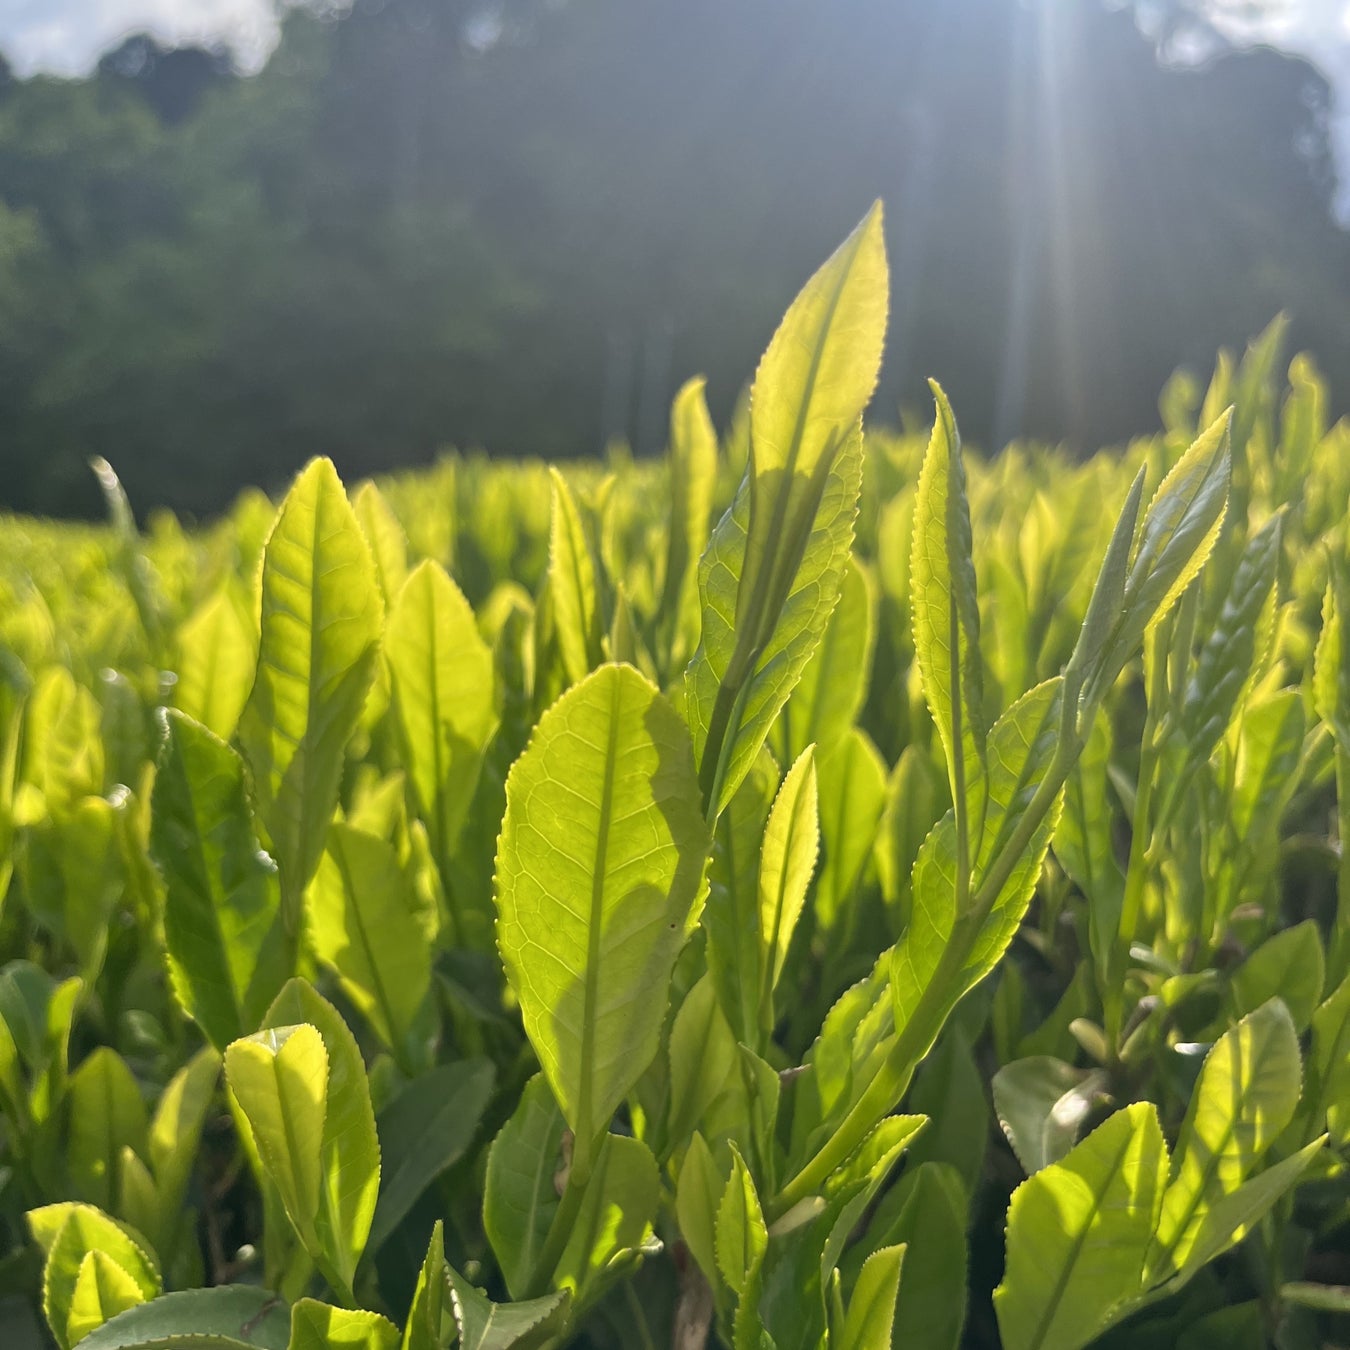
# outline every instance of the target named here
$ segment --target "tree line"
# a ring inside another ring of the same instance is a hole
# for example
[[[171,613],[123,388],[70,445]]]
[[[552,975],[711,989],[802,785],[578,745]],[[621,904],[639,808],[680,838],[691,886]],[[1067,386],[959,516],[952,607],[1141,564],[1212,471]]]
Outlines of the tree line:
[[[1240,344],[1283,308],[1340,391],[1350,389],[1350,336],[1341,314],[1350,283],[1350,237],[1336,225],[1327,83],[1306,63],[1265,50],[1232,52],[1184,6],[946,0],[358,0],[348,8],[293,5],[264,69],[244,77],[225,51],[167,50],[146,36],[127,39],[82,80],[0,77],[0,506],[73,515],[99,509],[87,458],[102,454],[118,468],[135,505],[209,514],[246,483],[277,486],[311,454],[330,454],[348,477],[427,459],[449,444],[552,458],[594,453],[612,438],[659,449],[671,393],[687,375],[706,372],[714,414],[726,417],[785,302],[827,249],[877,196],[885,200],[893,270],[891,339],[872,415],[892,420],[921,407],[925,376],[938,376],[961,407],[968,439],[991,446],[1020,435],[1091,447],[1155,426],[1158,391],[1174,366],[1208,367],[1218,346]]]

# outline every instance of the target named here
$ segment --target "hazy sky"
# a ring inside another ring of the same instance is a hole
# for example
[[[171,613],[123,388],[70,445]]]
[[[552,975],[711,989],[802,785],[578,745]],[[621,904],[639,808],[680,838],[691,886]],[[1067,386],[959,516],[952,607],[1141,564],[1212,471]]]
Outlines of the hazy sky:
[[[0,47],[22,72],[40,69],[75,75],[89,68],[100,52],[129,32],[148,30],[173,41],[225,39],[235,48],[245,64],[254,65],[264,57],[275,37],[276,25],[272,0],[0,0]],[[1350,98],[1350,0],[1207,0],[1212,14],[1233,36],[1273,42],[1319,61]]]
[[[245,68],[257,67],[275,41],[276,23],[272,0],[0,0],[0,48],[23,74],[39,69],[73,75],[87,70],[102,51],[129,32],[148,30],[175,42],[226,40]],[[1267,41],[1314,60],[1325,72],[1338,94],[1334,117],[1341,164],[1342,202],[1350,192],[1350,65],[1350,0],[1207,0],[1214,17],[1231,36],[1242,40]]]

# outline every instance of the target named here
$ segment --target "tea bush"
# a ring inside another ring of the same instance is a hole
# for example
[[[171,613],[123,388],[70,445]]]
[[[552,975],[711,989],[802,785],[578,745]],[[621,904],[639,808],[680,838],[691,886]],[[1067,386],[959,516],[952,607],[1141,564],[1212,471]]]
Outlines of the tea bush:
[[[1277,389],[1278,323],[1202,391],[1180,377],[1163,394],[1164,433],[1078,464],[1058,450],[1015,445],[990,462],[966,453],[941,389],[929,439],[861,430],[882,353],[888,286],[878,209],[809,281],[768,346],[747,402],[720,443],[695,380],[674,401],[668,461],[552,469],[462,458],[348,493],[324,459],[305,468],[278,508],[257,492],[201,531],[159,516],[141,533],[107,465],[108,527],[0,522],[0,1233],[6,1346],[44,1326],[60,1349],[526,1346],[1072,1350],[1083,1345],[1320,1347],[1350,1307],[1350,864],[1339,843],[1350,831],[1350,432],[1325,425],[1322,384],[1304,357]]]

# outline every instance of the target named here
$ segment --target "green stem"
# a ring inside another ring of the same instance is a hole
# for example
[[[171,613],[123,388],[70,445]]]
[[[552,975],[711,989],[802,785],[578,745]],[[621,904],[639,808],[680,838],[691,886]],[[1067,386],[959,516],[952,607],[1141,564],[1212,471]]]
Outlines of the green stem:
[[[555,1213],[543,1246],[540,1251],[529,1279],[524,1297],[528,1299],[540,1297],[548,1292],[552,1276],[563,1255],[579,1214],[591,1168],[586,1167],[586,1175],[579,1178],[577,1162],[574,1158],[559,1206]]]
[[[1082,750],[1083,737],[1076,727],[1061,736],[1055,757],[1013,832],[983,876],[970,910],[958,916],[936,967],[908,1020],[898,1033],[879,1070],[832,1136],[783,1188],[770,1207],[771,1223],[820,1187],[827,1177],[853,1154],[881,1118],[903,1097],[918,1063],[932,1045],[956,1002],[965,991],[957,986],[968,957],[1007,880],[1051,807]],[[1096,708],[1089,708],[1077,724],[1090,726]],[[1074,726],[1066,715],[1065,726]]]
[[[1103,995],[1105,1031],[1108,1049],[1113,1058],[1118,1058],[1124,1021],[1125,982],[1129,961],[1129,950],[1138,929],[1145,884],[1149,871],[1152,801],[1160,749],[1158,732],[1159,712],[1166,698],[1166,661],[1162,650],[1154,653],[1132,824],[1132,834],[1120,917],[1108,964],[1108,977]]]

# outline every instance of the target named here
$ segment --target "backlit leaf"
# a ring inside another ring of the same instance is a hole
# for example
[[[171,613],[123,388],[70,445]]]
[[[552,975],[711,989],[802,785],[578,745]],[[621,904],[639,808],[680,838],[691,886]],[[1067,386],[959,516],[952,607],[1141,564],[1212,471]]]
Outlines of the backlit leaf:
[[[695,922],[708,843],[686,729],[664,698],[631,667],[605,666],[568,692],[543,716],[507,781],[507,808],[497,852],[498,941],[506,972],[521,1004],[525,1027],[551,1087],[574,1133],[581,1165],[625,1095],[656,1054],[674,960]]]
[[[1098,1336],[1142,1290],[1144,1264],[1166,1183],[1167,1151],[1154,1107],[1140,1102],[1114,1114],[1059,1161],[1040,1170],[1014,1192],[1008,1217],[1006,1270],[993,1296],[1002,1340],[1007,1350],[1076,1350]]]
[[[261,583],[261,636],[256,677],[240,721],[239,738],[251,769],[258,816],[281,871],[283,914],[289,933],[297,933],[303,891],[318,864],[336,802],[346,744],[356,726],[375,673],[383,609],[370,550],[331,462],[316,458],[299,475],[283,503],[265,547]]]
[[[170,711],[164,716],[164,740],[152,798],[151,845],[166,882],[164,925],[170,981],[180,1003],[218,1050],[257,1027],[267,1007],[290,973],[275,865],[260,851],[250,820],[243,762],[234,750],[184,713]]]

